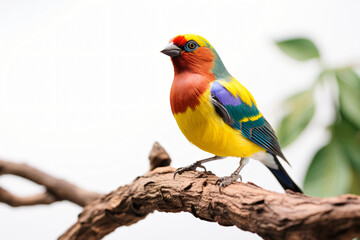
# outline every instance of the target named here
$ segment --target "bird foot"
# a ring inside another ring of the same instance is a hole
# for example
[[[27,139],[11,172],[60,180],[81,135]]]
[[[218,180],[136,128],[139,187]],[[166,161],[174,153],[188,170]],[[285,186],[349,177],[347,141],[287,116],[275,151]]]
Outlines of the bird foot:
[[[181,167],[176,170],[173,176],[174,180],[177,174],[181,175],[183,173],[187,171],[194,171],[199,167],[204,169],[205,172],[206,170],[206,169],[200,162],[196,162],[190,165],[185,167]]]
[[[227,176],[218,178],[218,179],[215,184],[219,184],[219,191],[221,194],[221,190],[224,186],[225,187],[238,180],[239,178],[241,182],[242,180],[242,178],[240,174],[233,173],[229,176]]]

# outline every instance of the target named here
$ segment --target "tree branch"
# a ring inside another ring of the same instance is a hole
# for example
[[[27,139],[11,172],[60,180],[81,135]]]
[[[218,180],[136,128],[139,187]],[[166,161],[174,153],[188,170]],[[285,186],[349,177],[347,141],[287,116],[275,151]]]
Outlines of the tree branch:
[[[350,239],[360,234],[360,197],[353,195],[343,195],[338,197],[319,199],[288,191],[282,194],[265,190],[251,183],[236,182],[223,189],[223,194],[219,194],[219,188],[215,183],[218,177],[210,173],[202,173],[194,171],[185,173],[173,179],[174,167],[163,167],[154,170],[134,180],[131,184],[123,186],[86,206],[75,224],[58,239],[100,239],[114,230],[118,227],[131,225],[144,218],[155,210],[163,212],[188,212],[201,219],[212,222],[216,222],[224,226],[236,226],[241,229],[256,233],[265,239]]]
[[[59,239],[100,239],[114,230],[118,227],[131,225],[144,218],[155,210],[163,212],[188,212],[200,219],[217,223],[224,226],[236,226],[241,229],[256,233],[265,239],[350,239],[360,234],[360,197],[353,195],[343,195],[338,197],[319,199],[288,191],[284,194],[264,190],[254,184],[237,182],[223,189],[223,194],[219,194],[219,188],[215,183],[218,177],[209,172],[202,173],[197,171],[187,172],[172,179],[175,169],[171,167],[158,167],[168,165],[171,161],[169,156],[159,144],[155,143],[149,158],[151,172],[135,179],[131,184],[120,187],[106,195],[86,191],[64,180],[56,178],[25,164],[14,163],[0,160],[0,174],[10,174],[22,177],[44,186],[48,190],[43,193],[26,197],[16,196],[0,187],[0,201],[13,206],[26,206],[38,204],[48,204],[60,200],[68,200],[82,206],[86,205],[75,224],[66,231]]]
[[[83,207],[101,196],[101,194],[85,190],[65,180],[53,177],[48,174],[41,171],[26,164],[10,162],[8,161],[0,160],[0,175],[9,174],[18,176],[26,179],[45,187],[46,191],[43,193],[26,197],[20,197],[14,195],[2,188],[0,188],[0,201],[14,207],[23,206],[27,206],[39,204],[50,204],[56,201],[67,200]]]
[[[42,193],[30,196],[24,197],[17,196],[0,187],[0,202],[6,203],[7,204],[13,207],[24,206],[29,206],[41,204],[50,204],[58,200],[51,194],[47,192]]]
[[[25,206],[29,206],[41,204],[50,204],[57,201],[63,200],[67,200],[83,207],[103,195],[97,193],[88,191],[64,180],[54,177],[26,164],[17,163],[1,160],[0,161],[0,175],[4,175],[6,174],[18,176],[43,186],[47,189],[44,193],[37,194],[30,196],[22,197],[24,196],[17,196],[0,187],[0,201],[14,207]],[[159,143],[155,142],[149,156],[150,164],[150,171],[158,167],[169,166],[171,161],[170,157],[164,149]]]

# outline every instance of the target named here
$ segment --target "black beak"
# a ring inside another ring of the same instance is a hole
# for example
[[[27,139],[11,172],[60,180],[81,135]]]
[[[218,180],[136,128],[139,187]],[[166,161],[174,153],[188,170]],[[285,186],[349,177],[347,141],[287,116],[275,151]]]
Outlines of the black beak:
[[[172,43],[170,43],[167,47],[162,50],[161,52],[171,57],[176,57],[180,56],[180,55],[182,51],[182,49]]]

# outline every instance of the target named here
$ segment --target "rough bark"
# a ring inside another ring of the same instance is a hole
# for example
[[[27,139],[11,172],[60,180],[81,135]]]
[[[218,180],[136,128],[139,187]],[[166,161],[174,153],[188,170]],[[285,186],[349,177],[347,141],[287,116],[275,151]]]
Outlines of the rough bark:
[[[100,239],[114,230],[118,227],[132,225],[154,211],[169,212],[188,212],[200,219],[226,226],[236,226],[241,229],[256,233],[265,239],[350,239],[360,234],[360,197],[353,195],[343,195],[338,197],[319,199],[288,191],[284,193],[278,193],[265,190],[251,183],[236,182],[223,189],[221,194],[218,187],[215,183],[218,177],[208,172],[203,173],[195,171],[187,172],[172,179],[175,169],[171,167],[161,167],[169,165],[171,161],[169,156],[159,144],[155,143],[149,157],[151,171],[143,176],[136,178],[131,184],[120,187],[116,190],[104,195],[87,191],[64,180],[53,177],[41,171],[27,165],[0,160],[0,175],[9,174],[19,176],[44,186],[47,190],[42,193],[24,197],[15,196],[3,188],[0,188],[0,201],[13,206],[27,206],[39,204],[48,204],[61,200],[68,200],[78,205],[85,206],[76,223],[67,230],[59,239]]]
[[[58,239],[100,239],[117,228],[121,226],[134,224],[156,210],[163,212],[188,212],[201,219],[212,222],[216,222],[224,226],[236,226],[241,229],[256,233],[265,239],[350,239],[360,234],[360,197],[353,195],[343,195],[338,197],[319,199],[288,191],[284,194],[265,190],[251,183],[245,183],[237,182],[223,189],[220,195],[219,188],[215,183],[218,177],[210,173],[202,173],[194,171],[185,173],[173,179],[174,167],[162,167],[154,170],[134,180],[131,184],[123,186],[86,206],[75,224]]]

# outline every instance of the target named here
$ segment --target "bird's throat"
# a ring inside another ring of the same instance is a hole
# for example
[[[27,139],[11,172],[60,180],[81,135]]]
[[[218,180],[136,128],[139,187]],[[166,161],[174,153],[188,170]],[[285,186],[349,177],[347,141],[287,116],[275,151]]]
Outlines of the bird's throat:
[[[187,111],[188,108],[195,109],[197,105],[201,104],[200,100],[201,96],[210,88],[210,84],[215,80],[215,76],[211,74],[204,75],[195,73],[188,72],[187,70],[183,72],[175,74],[170,94],[170,99],[171,107],[173,114],[183,113]]]

